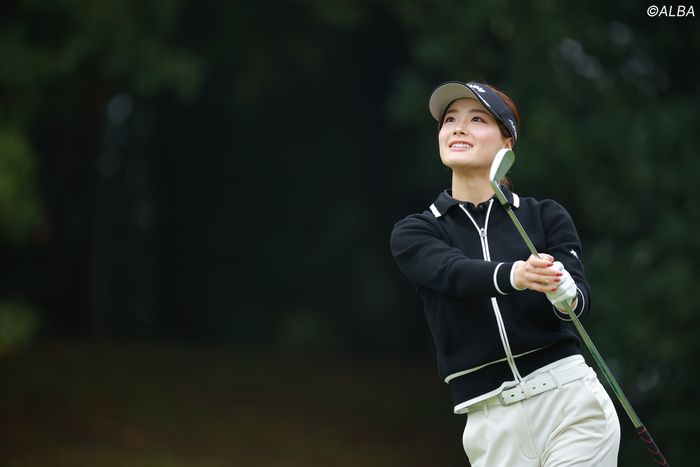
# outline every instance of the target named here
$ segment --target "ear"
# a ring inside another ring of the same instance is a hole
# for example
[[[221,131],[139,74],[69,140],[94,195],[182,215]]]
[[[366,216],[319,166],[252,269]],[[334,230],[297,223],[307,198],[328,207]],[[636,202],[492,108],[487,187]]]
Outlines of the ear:
[[[511,149],[513,148],[513,138],[511,137],[507,137],[505,141],[505,147]]]

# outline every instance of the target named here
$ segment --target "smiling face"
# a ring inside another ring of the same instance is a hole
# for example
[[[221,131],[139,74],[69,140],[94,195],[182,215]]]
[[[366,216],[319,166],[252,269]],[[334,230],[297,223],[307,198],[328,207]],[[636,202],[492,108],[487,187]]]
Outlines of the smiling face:
[[[512,139],[503,135],[498,124],[495,119],[477,100],[465,98],[457,100],[450,104],[443,118],[438,137],[440,156],[443,163],[455,172],[463,172],[478,173],[485,171],[487,177],[490,165],[498,150],[504,147],[512,147]]]

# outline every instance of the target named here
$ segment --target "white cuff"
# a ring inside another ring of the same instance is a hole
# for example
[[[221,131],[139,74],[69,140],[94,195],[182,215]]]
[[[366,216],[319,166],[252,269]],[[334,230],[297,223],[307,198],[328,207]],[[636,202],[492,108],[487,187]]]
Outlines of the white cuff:
[[[521,291],[527,289],[525,288],[520,288],[516,287],[515,282],[514,276],[516,265],[519,263],[523,263],[525,262],[519,260],[514,263],[511,269],[510,274],[510,282],[512,287],[516,290]]]
[[[508,294],[504,292],[499,288],[497,280],[497,274],[499,269],[503,264],[504,263],[499,263],[496,267],[494,271],[493,278],[493,282],[496,289],[501,295],[506,295]]]
[[[577,294],[573,300],[580,298],[579,302],[577,302],[577,308],[580,307],[580,311],[575,314],[578,319],[585,309],[585,296],[577,285]],[[563,312],[556,307],[557,306],[552,305],[553,310],[558,318],[564,321],[573,321],[567,312]]]

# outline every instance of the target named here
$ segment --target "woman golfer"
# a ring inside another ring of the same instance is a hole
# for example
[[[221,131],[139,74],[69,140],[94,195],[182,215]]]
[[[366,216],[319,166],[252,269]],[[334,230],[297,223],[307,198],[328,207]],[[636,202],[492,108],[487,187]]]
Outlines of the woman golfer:
[[[490,85],[474,82],[447,82],[437,87],[429,99],[429,110],[439,124],[438,143],[441,162],[452,171],[451,190],[442,191],[425,212],[408,216],[396,224],[391,235],[391,249],[401,271],[413,283],[423,302],[426,317],[435,341],[439,374],[451,388],[455,414],[469,414],[462,439],[465,451],[473,467],[568,466],[616,466],[620,438],[619,423],[612,401],[580,354],[578,339],[567,322],[566,301],[578,316],[587,314],[590,304],[590,290],[581,261],[581,244],[571,216],[555,201],[520,197],[508,189],[506,180],[501,181],[505,195],[538,251],[547,252],[533,257],[503,207],[494,200],[494,192],[489,183],[489,168],[499,149],[515,145],[519,128],[519,113],[510,98]]]

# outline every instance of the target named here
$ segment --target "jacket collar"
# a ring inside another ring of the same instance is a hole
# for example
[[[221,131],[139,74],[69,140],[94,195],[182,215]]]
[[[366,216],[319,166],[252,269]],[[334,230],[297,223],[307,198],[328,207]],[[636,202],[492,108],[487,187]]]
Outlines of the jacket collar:
[[[434,203],[430,205],[430,210],[435,217],[438,218],[447,213],[453,206],[457,206],[462,203],[451,196],[451,190],[447,189],[440,193]],[[520,204],[520,200],[518,195],[512,192],[505,186],[501,186],[502,189],[510,205],[514,208],[518,208]]]

